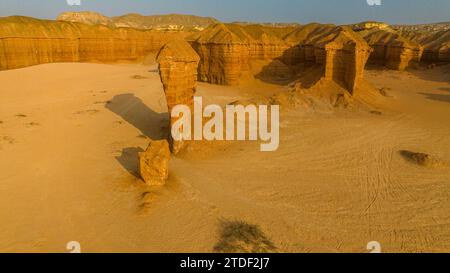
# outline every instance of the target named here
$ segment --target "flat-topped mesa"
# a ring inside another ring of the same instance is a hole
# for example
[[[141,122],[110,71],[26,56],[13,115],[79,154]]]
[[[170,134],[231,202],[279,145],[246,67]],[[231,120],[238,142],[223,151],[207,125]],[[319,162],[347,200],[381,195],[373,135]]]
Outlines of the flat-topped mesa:
[[[369,57],[369,62],[381,64],[391,69],[398,70],[404,70],[409,67],[417,65],[421,60],[423,52],[423,47],[419,44],[404,37],[392,30],[387,30],[373,29],[371,30],[358,32],[374,50],[373,54]]]
[[[251,25],[223,24],[216,24],[206,29],[202,32],[187,38],[201,58],[198,71],[200,80],[209,83],[225,85],[238,85],[241,76],[249,72],[251,60],[271,60],[276,58],[282,56],[283,52],[288,49],[288,45],[278,37],[276,32],[269,27]]]
[[[196,90],[197,72],[198,65],[200,58],[190,45],[190,44],[183,40],[175,40],[166,44],[160,51],[157,56],[157,61],[159,64],[160,75],[167,101],[169,114],[175,106],[181,104],[193,107],[193,98]],[[179,141],[173,141],[172,136],[170,140],[172,152],[176,154],[184,147],[184,143]],[[170,125],[172,125],[177,119],[171,118]]]
[[[138,30],[130,28],[112,28],[101,25],[92,26],[79,23],[64,22],[47,20],[42,20],[26,17],[14,16],[10,17],[0,18],[0,70],[12,69],[45,63],[62,62],[100,62],[131,61],[138,60],[152,53],[156,53],[165,43],[181,36],[179,33],[167,33],[163,32]]]

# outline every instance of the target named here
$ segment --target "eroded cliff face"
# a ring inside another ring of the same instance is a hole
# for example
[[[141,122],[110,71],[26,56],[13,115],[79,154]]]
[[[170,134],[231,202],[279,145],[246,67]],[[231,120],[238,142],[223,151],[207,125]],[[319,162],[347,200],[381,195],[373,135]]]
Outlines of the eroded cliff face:
[[[450,62],[450,32],[448,23],[402,26],[361,28],[361,24],[353,25],[353,28],[366,39],[370,46],[374,48],[374,52],[368,61],[375,63],[383,64],[392,69],[402,70],[410,66],[416,66],[419,62],[432,63],[439,62],[446,63]]]
[[[374,50],[369,59],[370,62],[384,65],[388,68],[396,70],[403,70],[409,67],[417,65],[421,60],[423,52],[423,48],[420,44],[401,36],[401,35],[390,29],[386,30],[375,28],[374,29],[361,31],[360,34]]]
[[[322,43],[326,52],[325,67],[325,79],[334,81],[342,86],[353,94],[358,88],[363,80],[364,70],[367,61],[372,50],[363,39],[349,29],[343,27],[336,30],[337,35],[330,40],[324,39],[326,40],[318,45],[319,50]]]
[[[59,15],[56,20],[59,21],[73,22],[82,23],[90,25],[104,25],[108,26],[113,27],[115,26],[113,20],[108,17],[96,12],[84,11],[82,12],[64,12]]]
[[[58,16],[57,21],[77,22],[91,25],[95,25],[99,24],[114,27],[127,27],[139,29],[149,29],[169,31],[200,31],[204,29],[208,26],[218,22],[216,19],[209,17],[203,17],[191,15],[178,14],[154,15],[145,16],[140,14],[135,13],[114,17],[108,17],[95,12],[84,11],[82,12],[64,12]]]
[[[297,67],[303,65],[316,65],[323,66],[323,77],[329,80],[336,81],[351,92],[355,91],[363,75],[363,71],[371,49],[363,39],[347,27],[338,27],[331,25],[312,24],[297,28],[288,33],[283,33],[283,31],[254,25],[246,26],[231,24],[217,24],[194,36],[190,37],[190,42],[201,58],[199,66],[199,80],[216,84],[237,85],[242,76],[248,73],[254,61],[263,61],[267,62],[261,71],[252,71],[255,76],[263,78],[272,75],[281,80],[289,80],[281,75],[291,76],[299,72]]]
[[[278,57],[282,56],[283,52],[288,49],[288,45],[274,34],[269,32],[268,29],[262,26],[230,24],[217,24],[208,28],[202,32],[188,38],[196,52],[200,55],[201,59],[199,66],[199,80],[215,84],[232,85],[238,85],[241,77],[249,72],[250,68],[250,62],[253,60],[272,60]]]
[[[183,37],[183,34],[140,30],[128,28],[110,28],[102,25],[90,26],[85,24],[44,20],[15,16],[0,19],[0,70],[12,69],[45,63],[60,62],[112,62],[125,60],[130,61],[138,60],[152,53],[156,53],[166,42]]]
[[[421,35],[412,37],[415,41],[421,44],[424,48],[423,59],[426,62],[441,62],[450,63],[450,30],[444,30],[436,33],[431,34],[427,35]]]
[[[193,105],[193,98],[196,90],[197,76],[197,69],[200,58],[190,45],[190,44],[183,40],[176,40],[166,44],[158,54],[157,59],[159,66],[160,75],[167,101],[168,109],[170,114],[176,105],[186,105],[192,109]],[[170,140],[172,152],[176,154],[183,149],[185,143],[181,141],[173,141],[172,137]],[[170,118],[170,129],[174,122],[178,121],[178,118]]]
[[[310,24],[304,26],[289,34],[283,39],[291,45],[289,50],[284,54],[283,59],[286,63],[296,66],[300,64],[313,65],[320,65],[324,67],[324,78],[339,84],[351,93],[355,92],[363,78],[364,68],[372,49],[368,46],[366,42],[349,27],[337,27],[333,25]]]

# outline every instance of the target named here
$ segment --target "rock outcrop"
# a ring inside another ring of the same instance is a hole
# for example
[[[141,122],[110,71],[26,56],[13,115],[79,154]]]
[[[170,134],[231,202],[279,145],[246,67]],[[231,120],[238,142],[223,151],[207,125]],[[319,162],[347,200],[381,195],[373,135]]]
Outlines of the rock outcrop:
[[[286,36],[284,40],[290,44],[291,48],[283,57],[284,61],[294,65],[305,63],[311,65],[320,65],[324,66],[324,78],[339,84],[351,93],[355,92],[360,82],[363,78],[364,67],[372,50],[363,39],[359,36],[349,27],[337,27],[332,25],[310,24],[300,28]]]
[[[139,166],[140,174],[142,178],[147,185],[154,186],[160,186],[165,184],[168,178],[169,174],[169,168],[170,152],[169,145],[167,140],[162,140],[158,141],[151,141],[148,147],[145,152],[139,153]]]
[[[435,167],[442,167],[447,165],[447,163],[438,157],[423,153],[414,152],[406,150],[402,150],[398,152],[400,153],[400,155],[410,162],[416,164],[420,166],[432,168]]]
[[[85,11],[81,11],[83,12],[66,12],[62,13],[58,16],[56,20],[59,21],[73,22],[86,24],[91,25],[104,25],[112,27],[116,26],[115,25],[112,19],[99,13],[95,12]]]
[[[444,30],[433,34],[420,37],[415,40],[422,45],[424,49],[423,58],[424,62],[439,62],[450,63],[450,30]]]
[[[190,45],[190,44],[183,40],[177,40],[168,43],[162,48],[157,57],[157,61],[159,64],[160,75],[166,96],[169,113],[171,113],[173,107],[180,104],[189,106],[192,110],[193,104],[193,98],[196,90],[197,72],[198,65],[200,58]],[[174,141],[171,138],[171,148],[173,153],[178,153],[183,147],[185,143],[181,141]],[[171,118],[171,125],[177,120],[172,118]]]
[[[112,27],[127,27],[139,29],[148,29],[170,31],[200,31],[213,24],[219,22],[215,19],[210,17],[203,17],[191,15],[174,14],[160,15],[153,15],[145,16],[140,14],[134,13],[124,15],[115,17],[108,17],[98,13],[92,12],[64,12],[58,16],[57,20],[71,22],[76,22],[93,25],[101,24],[102,25],[106,25]]]
[[[0,19],[0,70],[11,69],[46,63],[59,62],[113,62],[121,60],[133,61],[138,60],[152,53],[156,53],[166,42],[179,38],[181,34],[177,33],[138,30],[129,28],[112,28],[101,25],[90,26],[85,24],[36,19],[27,17],[14,16]]]
[[[323,77],[329,80],[333,80],[342,85],[351,92],[355,91],[363,75],[364,67],[370,53],[371,49],[363,39],[357,35],[348,27],[338,27],[331,25],[312,24],[297,28],[289,33],[283,33],[274,29],[256,25],[216,24],[202,32],[188,38],[201,58],[199,66],[199,80],[216,84],[237,85],[241,77],[249,72],[252,61],[261,60],[269,62],[257,76],[274,75],[283,80],[287,80],[278,74],[293,75],[297,72],[296,67],[303,64],[324,66]]]
[[[411,66],[416,66],[421,60],[423,52],[423,48],[420,44],[403,37],[394,30],[385,30],[377,28],[374,28],[358,32],[374,50],[369,59],[369,62],[376,63],[384,65],[388,68],[396,70],[403,70]]]
[[[364,69],[367,61],[372,51],[371,49],[364,40],[348,28],[340,27],[329,37],[325,37],[319,41],[315,48],[316,62],[320,64],[323,52],[321,50],[325,50],[325,79],[333,81],[341,85],[351,93],[354,93],[358,88],[363,79]]]
[[[450,22],[442,22],[444,23],[401,26],[393,26],[400,35],[409,40],[419,44],[423,47],[422,61],[430,63],[450,63]]]
[[[363,37],[374,50],[369,59],[369,62],[384,65],[390,69],[403,70],[409,67],[416,67],[420,62],[431,63],[446,63],[450,62],[450,23],[443,23],[405,26],[390,26],[382,23],[368,22],[352,25],[353,30]]]
[[[217,24],[210,27],[198,34],[188,37],[188,39],[201,58],[198,71],[200,80],[208,83],[227,85],[237,85],[243,75],[250,71],[250,60],[271,60],[281,56],[284,51],[288,49],[288,45],[278,37],[267,30],[271,28],[261,26],[229,24]]]
[[[372,21],[365,21],[367,22],[363,22],[356,24],[350,26],[356,31],[360,31],[374,29],[379,29],[386,30],[391,29],[390,25],[382,22]]]

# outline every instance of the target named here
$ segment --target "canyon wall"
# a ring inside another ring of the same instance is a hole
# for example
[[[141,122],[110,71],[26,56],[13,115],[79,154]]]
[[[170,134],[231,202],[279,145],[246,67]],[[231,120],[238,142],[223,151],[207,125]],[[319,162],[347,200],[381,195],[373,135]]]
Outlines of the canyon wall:
[[[383,64],[389,68],[399,70],[403,70],[408,67],[415,66],[422,61],[426,63],[446,63],[450,62],[450,23],[444,23],[403,26],[389,26],[385,24],[379,23],[374,25],[360,24],[352,25],[353,29],[365,39],[374,50],[374,52],[370,57],[369,62],[374,63]]]
[[[176,33],[138,30],[129,28],[112,28],[101,25],[92,26],[79,23],[62,22],[36,19],[26,17],[14,16],[12,17],[0,18],[0,70],[12,69],[45,63],[62,62],[101,62],[134,61],[156,52],[166,43],[171,40],[183,38],[184,33]]]
[[[319,66],[323,68],[323,78],[337,82],[351,92],[355,90],[363,77],[364,67],[367,61],[382,64],[393,69],[402,70],[423,60],[433,62],[450,62],[450,31],[444,31],[431,35],[422,35],[406,38],[388,26],[371,23],[348,26],[340,26],[320,24],[311,24],[295,27],[273,27],[261,25],[241,24],[214,24],[202,31],[190,35],[186,32],[170,32],[111,27],[103,25],[90,25],[79,23],[33,19],[27,17],[13,16],[0,19],[0,70],[19,68],[39,64],[55,62],[101,62],[134,61],[141,59],[150,54],[158,52],[162,46],[170,41],[187,39],[200,58],[197,71],[199,80],[215,84],[230,85],[238,85],[243,76],[254,76],[267,82],[285,83],[296,79],[306,66]]]
[[[418,43],[401,36],[401,35],[392,30],[386,30],[376,28],[368,30],[365,30],[358,32],[374,50],[369,59],[369,62],[385,65],[388,68],[396,70],[404,70],[409,67],[418,65],[421,60],[423,52],[423,47]]]
[[[423,56],[423,60],[427,62],[441,62],[450,63],[450,30],[443,30],[436,33],[425,35],[414,36],[412,39],[419,43],[423,46],[424,50]]]
[[[290,44],[290,49],[286,51],[282,58],[285,63],[295,66],[300,64],[315,65],[320,65],[324,66],[324,78],[328,80],[334,81],[352,93],[355,92],[363,78],[364,70],[365,65],[372,50],[365,41],[350,28],[343,26],[325,25],[312,23],[304,26],[283,37],[285,41]]]
[[[167,101],[169,114],[176,105],[186,105],[190,107],[192,113],[193,105],[193,98],[196,90],[197,74],[198,65],[200,58],[197,54],[187,42],[182,40],[176,40],[166,44],[157,55],[157,61],[159,64],[160,75]],[[179,141],[174,141],[171,137],[170,142],[172,152],[176,154],[183,148],[185,142]],[[170,118],[170,125],[176,122],[177,118]]]
[[[255,61],[263,61],[267,62],[261,71],[253,76],[279,75],[281,79],[283,75],[294,75],[298,72],[296,67],[302,64],[313,65],[319,65],[324,67],[324,78],[335,81],[351,92],[355,90],[363,76],[364,67],[370,53],[371,49],[363,39],[347,27],[338,27],[331,25],[312,24],[297,28],[290,32],[285,32],[264,26],[227,24],[216,24],[202,32],[188,38],[190,42],[201,58],[198,71],[200,80],[216,84],[233,85],[238,85],[241,77],[249,72],[251,64]]]
[[[214,84],[233,85],[239,84],[240,77],[249,72],[251,60],[271,60],[281,56],[284,51],[288,49],[288,45],[274,34],[269,31],[272,28],[261,26],[229,24],[215,24],[202,32],[194,35],[187,38],[190,42],[201,58],[198,71],[200,80]]]
[[[367,41],[375,50],[369,61],[375,63],[383,64],[390,68],[394,69],[403,70],[409,66],[413,66],[422,61],[427,63],[434,62],[446,63],[450,62],[450,23],[444,22],[442,23],[415,25],[398,25],[390,26],[382,23],[378,23],[374,25],[360,24],[352,25],[353,29],[363,36]]]

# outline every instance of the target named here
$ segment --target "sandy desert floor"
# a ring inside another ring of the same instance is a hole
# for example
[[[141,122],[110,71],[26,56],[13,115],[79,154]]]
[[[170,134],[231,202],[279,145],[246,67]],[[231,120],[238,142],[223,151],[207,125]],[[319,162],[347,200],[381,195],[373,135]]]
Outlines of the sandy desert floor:
[[[282,109],[280,149],[272,153],[260,153],[258,143],[245,142],[206,148],[190,157],[176,157],[171,160],[170,180],[164,188],[146,187],[137,177],[137,153],[145,149],[150,139],[159,139],[167,118],[165,99],[156,66],[128,64],[113,65],[97,64],[49,64],[0,72],[0,252],[66,252],[67,241],[79,241],[83,252],[212,252],[227,240],[223,230],[250,227],[269,250],[284,252],[367,252],[366,246],[369,241],[379,241],[384,252],[450,252],[450,169],[446,166],[428,168],[412,164],[399,155],[401,150],[424,152],[450,162],[450,67],[404,72],[370,69],[366,73],[367,80],[377,87],[388,87],[388,96],[372,102],[372,112],[360,109]],[[233,88],[199,83],[198,94],[204,96],[206,102],[230,102],[270,90],[282,90],[283,87],[262,84]]]

